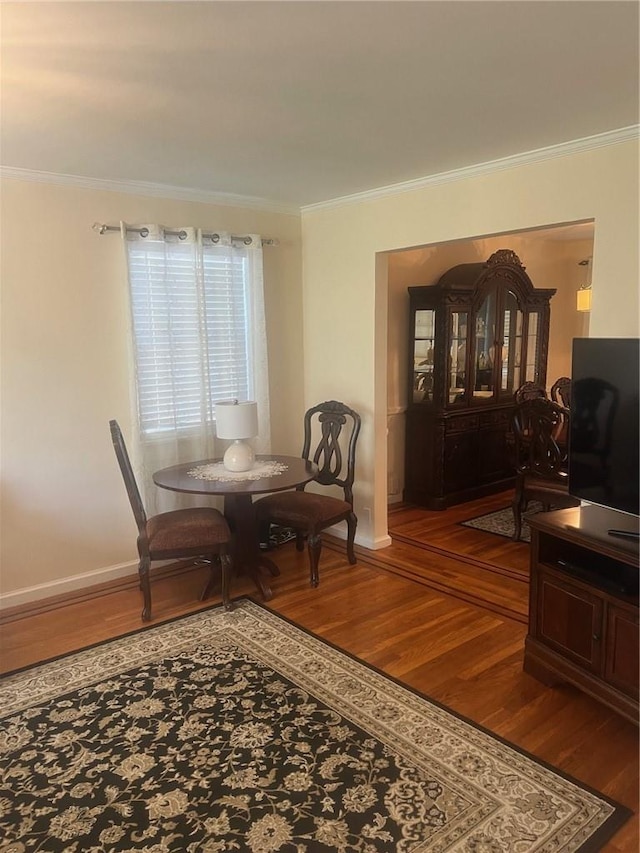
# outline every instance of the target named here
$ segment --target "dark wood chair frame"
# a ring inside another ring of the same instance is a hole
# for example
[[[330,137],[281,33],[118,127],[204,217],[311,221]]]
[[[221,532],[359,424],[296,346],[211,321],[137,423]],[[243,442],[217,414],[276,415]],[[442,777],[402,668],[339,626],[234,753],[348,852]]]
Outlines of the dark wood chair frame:
[[[321,497],[324,507],[329,509],[319,522],[313,511],[318,499],[317,493],[305,492],[305,483],[295,488],[300,497],[295,500],[295,517],[285,519],[282,514],[271,515],[279,503],[281,495],[288,495],[287,501],[291,501],[291,493],[281,493],[258,500],[255,504],[260,525],[264,529],[268,524],[273,523],[294,529],[296,533],[296,549],[302,552],[306,538],[310,564],[310,586],[317,587],[319,583],[318,569],[321,550],[321,531],[342,521],[347,522],[347,556],[350,564],[356,564],[354,545],[357,523],[357,517],[353,510],[353,486],[355,473],[356,446],[361,426],[361,419],[358,413],[343,403],[331,399],[309,409],[304,415],[304,439],[302,457],[318,465],[319,471],[313,481],[323,486],[337,486],[343,489],[344,501],[325,495]],[[321,436],[313,452],[311,447],[314,433],[314,424],[319,424]],[[343,428],[350,429],[348,442],[340,441]],[[331,502],[335,503],[335,512],[331,513]],[[341,448],[346,442],[346,457]]]
[[[514,540],[520,540],[522,523],[522,513],[526,511],[529,500],[539,500],[546,512],[552,507],[569,507],[579,505],[579,501],[568,493],[567,447],[557,441],[560,435],[566,434],[571,411],[546,397],[539,396],[524,401],[517,405],[514,411],[512,425],[515,444],[516,466],[516,477],[515,492],[512,504],[514,520]]]
[[[532,381],[525,381],[514,393],[514,400],[517,405],[527,400],[538,398],[547,398],[546,388]]]
[[[572,382],[571,377],[561,377],[555,381],[550,390],[550,396],[553,401],[567,408],[571,409],[571,388]]]
[[[200,596],[200,600],[206,599],[211,593],[216,583],[216,571],[220,566],[222,599],[225,609],[232,610],[229,594],[232,563],[229,551],[231,534],[227,521],[218,510],[204,507],[166,512],[148,518],[135,478],[123,436],[117,421],[111,419],[110,426],[112,441],[138,529],[137,546],[139,557],[138,571],[143,600],[142,621],[149,621],[151,617],[150,567],[153,561],[177,559],[191,559],[194,565],[208,564],[212,573]],[[149,540],[150,524],[161,523],[164,529],[170,530],[174,523],[177,534],[190,515],[197,516],[200,523],[205,522],[209,529],[214,526],[216,535],[220,540],[216,547],[190,544],[183,547],[159,550],[153,548]]]

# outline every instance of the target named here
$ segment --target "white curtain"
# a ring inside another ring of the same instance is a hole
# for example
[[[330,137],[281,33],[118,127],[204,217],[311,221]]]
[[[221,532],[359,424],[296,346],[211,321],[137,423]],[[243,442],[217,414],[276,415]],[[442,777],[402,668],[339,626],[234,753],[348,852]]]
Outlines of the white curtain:
[[[185,462],[195,462],[221,456],[228,444],[215,438],[215,402],[234,398],[258,401],[259,434],[251,443],[258,454],[270,452],[270,421],[266,335],[263,284],[262,243],[259,235],[245,235],[241,241],[224,232],[211,235],[190,227],[165,228],[154,224],[130,226],[120,223],[128,264],[133,350],[132,379],[133,424],[138,427],[127,441],[138,484],[149,515],[183,506],[208,504],[219,505],[219,500],[170,492],[156,487],[151,476],[161,468]]]

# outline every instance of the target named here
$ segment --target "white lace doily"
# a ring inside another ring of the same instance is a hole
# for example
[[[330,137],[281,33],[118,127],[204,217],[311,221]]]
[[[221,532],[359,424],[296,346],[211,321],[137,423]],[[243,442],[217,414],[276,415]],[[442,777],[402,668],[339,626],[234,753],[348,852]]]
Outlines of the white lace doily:
[[[227,470],[222,462],[213,463],[197,466],[187,472],[188,476],[203,480],[214,480],[224,482],[234,482],[252,480],[256,480],[281,474],[288,469],[288,465],[277,461],[267,460],[255,463],[253,468],[247,471],[239,472],[234,472]]]

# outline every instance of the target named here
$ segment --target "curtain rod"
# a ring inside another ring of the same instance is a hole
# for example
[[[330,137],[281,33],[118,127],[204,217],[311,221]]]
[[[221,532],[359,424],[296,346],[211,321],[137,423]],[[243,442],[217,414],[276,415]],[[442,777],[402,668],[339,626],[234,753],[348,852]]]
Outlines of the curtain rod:
[[[92,227],[98,234],[102,235],[108,232],[121,232],[121,227],[118,225],[111,225],[95,222]],[[127,227],[126,232],[137,233],[144,237],[148,236],[149,232],[148,228],[144,227]],[[185,239],[187,234],[184,230],[176,231],[165,229],[164,234],[171,236],[176,236],[180,239]],[[251,237],[247,235],[231,235],[232,240],[240,241],[249,246],[252,241]],[[261,242],[263,246],[279,246],[279,241],[274,238],[262,238]],[[203,237],[210,238],[213,243],[218,243],[220,239],[220,234],[213,232],[203,232]]]

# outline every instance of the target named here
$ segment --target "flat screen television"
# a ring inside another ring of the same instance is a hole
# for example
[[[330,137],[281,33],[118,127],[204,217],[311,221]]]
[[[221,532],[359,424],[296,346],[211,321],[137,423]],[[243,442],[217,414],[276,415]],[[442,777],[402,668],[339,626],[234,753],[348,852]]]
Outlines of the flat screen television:
[[[639,375],[640,351],[638,338],[580,338],[573,341],[569,459],[569,492],[575,497],[592,504],[634,517],[640,514],[639,475]]]

